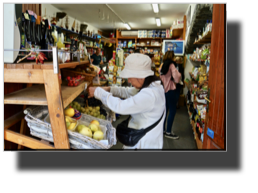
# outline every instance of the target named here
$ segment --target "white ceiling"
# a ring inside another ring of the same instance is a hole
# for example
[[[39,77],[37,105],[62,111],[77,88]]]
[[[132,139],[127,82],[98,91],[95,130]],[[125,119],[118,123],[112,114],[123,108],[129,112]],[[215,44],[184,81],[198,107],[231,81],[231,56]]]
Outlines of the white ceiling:
[[[67,13],[68,15],[77,19],[81,21],[81,22],[85,22],[93,26],[102,30],[111,30],[115,28],[125,29],[121,19],[130,25],[132,29],[165,29],[170,27],[172,23],[178,19],[182,19],[187,10],[189,4],[159,4],[159,13],[154,13],[151,4],[108,4],[108,6],[105,4],[51,4],[62,11]],[[161,26],[157,28],[155,17],[161,18]],[[105,20],[101,20],[99,16],[99,9],[101,12],[101,18],[104,11]],[[116,16],[108,7],[109,6],[119,17]],[[115,23],[116,20],[115,27],[112,23],[112,18]],[[108,24],[107,15],[109,15],[109,22]]]

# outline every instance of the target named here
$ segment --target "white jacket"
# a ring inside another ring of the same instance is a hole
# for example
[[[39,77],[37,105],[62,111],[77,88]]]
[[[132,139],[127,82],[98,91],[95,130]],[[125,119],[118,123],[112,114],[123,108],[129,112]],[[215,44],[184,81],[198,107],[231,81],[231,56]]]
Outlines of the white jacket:
[[[165,98],[163,86],[161,85],[161,81],[157,81],[152,83],[149,87],[142,89],[139,93],[136,88],[132,87],[111,87],[110,93],[99,87],[94,91],[94,97],[102,101],[102,103],[114,112],[123,115],[131,115],[131,119],[129,123],[128,127],[136,129],[146,128],[154,123],[159,120],[164,111],[163,117],[157,126],[150,131],[133,147],[124,146],[124,149],[162,149],[163,145],[163,125],[166,113],[165,110]],[[125,98],[125,100],[121,100],[120,98]]]

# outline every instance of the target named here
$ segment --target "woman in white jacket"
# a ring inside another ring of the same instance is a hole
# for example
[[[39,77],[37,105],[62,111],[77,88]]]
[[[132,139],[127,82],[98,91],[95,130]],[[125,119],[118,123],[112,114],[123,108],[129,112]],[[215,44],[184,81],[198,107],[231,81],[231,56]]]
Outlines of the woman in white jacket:
[[[163,125],[165,117],[165,100],[164,89],[162,83],[158,78],[154,76],[154,73],[151,69],[151,60],[148,56],[141,54],[130,54],[125,61],[125,67],[119,75],[123,78],[128,78],[128,82],[132,84],[133,87],[89,87],[89,97],[94,97],[102,101],[103,104],[116,113],[124,115],[131,115],[131,118],[129,122],[128,127],[135,129],[139,129],[146,128],[158,121],[162,117],[161,121],[157,125],[138,141],[136,145],[132,147],[126,146],[122,147],[125,149],[162,149],[163,145]],[[120,98],[124,98],[126,100],[121,100]]]

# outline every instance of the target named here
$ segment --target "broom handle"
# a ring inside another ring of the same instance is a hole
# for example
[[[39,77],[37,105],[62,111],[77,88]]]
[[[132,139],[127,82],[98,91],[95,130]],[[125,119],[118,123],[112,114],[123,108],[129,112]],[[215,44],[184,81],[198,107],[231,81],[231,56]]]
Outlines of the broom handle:
[[[18,63],[22,61],[28,57],[31,56],[32,52],[30,52],[30,53],[21,59],[16,62]]]

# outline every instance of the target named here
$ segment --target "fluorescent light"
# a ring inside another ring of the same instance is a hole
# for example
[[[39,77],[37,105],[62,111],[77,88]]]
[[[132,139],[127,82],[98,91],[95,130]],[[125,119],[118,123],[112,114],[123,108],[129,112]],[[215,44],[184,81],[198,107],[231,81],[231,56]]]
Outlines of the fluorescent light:
[[[159,9],[158,4],[152,4],[153,9],[154,13],[158,13],[159,11]]]
[[[126,23],[124,23],[124,26],[129,30],[132,28]]]
[[[156,18],[156,20],[157,26],[161,26],[161,22],[160,18]]]

